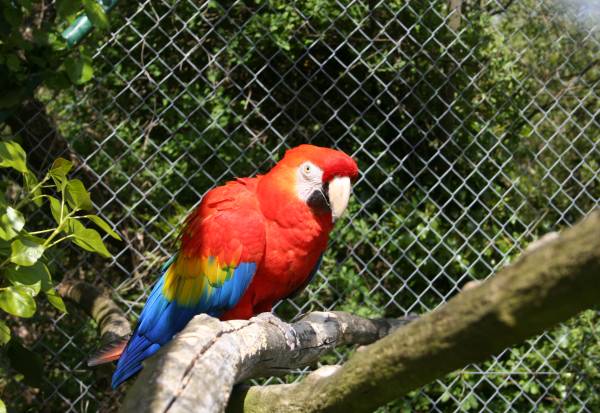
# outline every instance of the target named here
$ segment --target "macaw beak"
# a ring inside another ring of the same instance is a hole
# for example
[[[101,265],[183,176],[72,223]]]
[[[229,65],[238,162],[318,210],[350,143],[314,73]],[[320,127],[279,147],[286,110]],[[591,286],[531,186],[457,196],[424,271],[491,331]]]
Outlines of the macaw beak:
[[[335,177],[328,183],[328,197],[333,221],[340,217],[344,212],[346,210],[351,192],[351,181],[349,177]]]

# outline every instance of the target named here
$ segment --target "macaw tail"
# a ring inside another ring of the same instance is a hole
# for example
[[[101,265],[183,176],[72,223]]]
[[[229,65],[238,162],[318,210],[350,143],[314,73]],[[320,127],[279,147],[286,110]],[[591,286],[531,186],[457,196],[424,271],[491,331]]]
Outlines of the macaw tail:
[[[155,353],[161,347],[160,344],[152,342],[142,335],[137,334],[136,330],[133,336],[129,342],[118,362],[117,367],[112,377],[112,388],[115,389],[122,383],[139,372],[142,368],[142,361]]]
[[[129,339],[128,337],[124,338],[121,338],[115,341],[112,341],[107,344],[103,346],[93,354],[89,358],[87,363],[89,367],[95,366],[114,361],[119,359],[125,348]]]

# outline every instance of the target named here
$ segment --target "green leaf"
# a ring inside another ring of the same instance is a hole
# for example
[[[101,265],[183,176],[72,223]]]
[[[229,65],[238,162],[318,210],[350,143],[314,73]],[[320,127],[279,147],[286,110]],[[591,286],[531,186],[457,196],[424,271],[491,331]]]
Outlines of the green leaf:
[[[107,16],[102,6],[95,0],[83,0],[83,4],[85,12],[87,16],[95,27],[103,30],[109,28],[110,24]]]
[[[0,319],[0,346],[4,345],[10,341],[11,335],[9,327],[2,321]],[[0,413],[1,411],[1,405],[0,407]]]
[[[0,398],[0,413],[7,413],[6,407],[3,401]]]
[[[93,208],[92,203],[89,192],[86,189],[82,182],[77,179],[67,181],[66,189],[65,198],[68,204],[74,209],[78,209],[89,210]]]
[[[110,236],[120,241],[122,240],[120,236],[113,230],[107,222],[100,217],[96,215],[85,215],[85,217],[93,222],[106,233]]]
[[[25,180],[25,184],[27,191],[31,193],[36,199],[32,201],[38,206],[42,206],[43,202],[42,198],[40,196],[42,192],[40,187],[35,188],[39,183],[35,174],[28,170],[24,175]]]
[[[94,71],[91,63],[91,59],[84,57],[77,58],[73,57],[68,57],[65,61],[65,68],[70,80],[75,84],[78,85],[84,84],[93,78]]]
[[[79,10],[81,6],[81,1],[77,0],[56,0],[55,6],[59,17],[65,19],[74,16]]]
[[[0,238],[8,241],[14,238],[23,228],[25,224],[25,220],[23,215],[17,210],[11,207],[7,207],[3,214],[0,217]]]
[[[48,198],[50,202],[50,207],[51,213],[54,219],[57,224],[60,224],[64,217],[69,213],[69,209],[67,205],[63,205],[62,218],[61,215],[61,202],[57,199],[53,197],[49,196],[48,197]]]
[[[11,266],[7,268],[4,274],[9,281],[14,285],[24,285],[35,289],[35,296],[41,290],[45,291],[53,287],[50,273],[46,265],[42,261],[38,261],[31,266],[26,267],[20,266]]]
[[[31,289],[23,286],[7,286],[0,293],[0,308],[10,314],[21,317],[27,318],[33,316],[36,310],[36,304],[31,294]]]
[[[10,246],[10,242],[0,239],[0,257],[9,257],[11,252]]]
[[[93,229],[85,228],[77,219],[70,218],[68,222],[67,232],[74,236],[73,241],[75,244],[88,251],[97,253],[105,257],[109,258],[112,256],[104,244],[99,233]]]
[[[46,289],[45,293],[48,300],[53,306],[59,310],[64,313],[67,313],[67,310],[63,300],[62,299],[58,294],[54,288],[51,288],[47,290]]]
[[[37,262],[37,260],[44,254],[44,248],[40,242],[38,242],[36,238],[30,237],[26,238],[21,238],[17,239],[11,243],[11,252],[10,261],[18,265],[25,266],[30,266]]]
[[[13,141],[0,141],[0,167],[11,167],[16,170],[22,173],[26,173],[28,170],[26,164],[26,156],[24,151],[21,146],[17,143]]]
[[[37,296],[37,295],[41,289],[41,283],[42,282],[38,281],[33,284],[29,285],[21,284],[15,284],[15,286],[21,287],[25,289],[28,294],[33,297]]]
[[[62,185],[65,180],[67,175],[73,166],[72,162],[63,158],[57,158],[54,162],[48,173],[54,180],[57,187],[62,188]]]

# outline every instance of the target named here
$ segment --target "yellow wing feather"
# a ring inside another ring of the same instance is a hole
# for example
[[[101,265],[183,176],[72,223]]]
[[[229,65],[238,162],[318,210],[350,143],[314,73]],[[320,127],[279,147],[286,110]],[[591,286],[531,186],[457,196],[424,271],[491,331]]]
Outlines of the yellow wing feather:
[[[231,278],[238,262],[225,262],[214,256],[191,257],[179,256],[171,266],[167,269],[163,290],[163,294],[169,301],[176,300],[178,304],[191,306],[197,304],[201,297],[210,297],[214,288],[218,288]]]

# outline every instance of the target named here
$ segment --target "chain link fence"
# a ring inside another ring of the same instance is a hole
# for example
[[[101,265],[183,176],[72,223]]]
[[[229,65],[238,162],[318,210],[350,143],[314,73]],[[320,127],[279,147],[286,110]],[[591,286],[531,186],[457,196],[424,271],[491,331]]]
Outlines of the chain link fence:
[[[309,0],[303,1],[194,1],[158,0],[121,4],[111,13],[112,32],[100,42],[94,57],[95,78],[90,86],[55,96],[39,96],[40,104],[22,116],[18,134],[34,143],[32,152],[42,166],[57,155],[67,153],[81,161],[77,172],[90,185],[96,209],[124,235],[123,244],[106,240],[115,257],[109,263],[96,257],[67,254],[57,259],[67,278],[86,279],[108,290],[133,319],[140,312],[161,263],[174,252],[178,225],[208,189],[229,179],[267,170],[289,147],[306,142],[343,149],[357,159],[361,172],[347,216],[337,226],[318,276],[300,297],[280,304],[274,311],[288,320],[310,310],[347,310],[368,316],[428,312],[458,292],[467,281],[489,277],[542,234],[568,226],[598,205],[600,197],[600,7],[593,1],[520,0],[372,1]],[[380,411],[489,412],[518,411],[591,412],[600,410],[598,315],[592,312],[479,365],[469,367],[385,407]],[[90,371],[84,361],[97,344],[94,325],[74,309],[68,314],[41,313],[34,348],[45,358],[46,372],[40,392],[19,394],[22,404],[36,411],[115,411],[122,393],[109,390],[110,367]],[[348,349],[340,349],[322,363],[341,363],[348,356]],[[304,370],[266,382],[296,380],[308,371]]]

